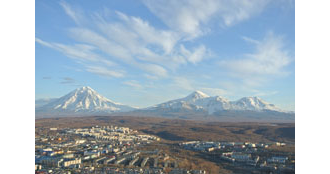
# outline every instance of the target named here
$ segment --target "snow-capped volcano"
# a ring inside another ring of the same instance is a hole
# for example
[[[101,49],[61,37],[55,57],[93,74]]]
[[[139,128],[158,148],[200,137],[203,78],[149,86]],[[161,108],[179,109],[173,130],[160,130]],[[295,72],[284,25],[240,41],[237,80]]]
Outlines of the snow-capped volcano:
[[[211,97],[206,94],[200,91],[194,91],[194,92],[187,96],[188,97],[183,98],[184,101],[189,102],[194,102],[200,99]]]
[[[60,98],[54,100],[42,106],[36,108],[36,114],[44,114],[49,115],[53,114],[62,115],[80,115],[101,114],[117,112],[124,112],[134,110],[135,108],[129,106],[114,102],[100,95],[96,91],[89,87],[82,87],[75,90]]]
[[[277,108],[274,104],[270,104],[264,101],[261,98],[257,97],[244,97],[234,102],[232,102],[234,107],[234,109],[241,110],[252,110],[257,111],[266,110],[281,111],[281,109]]]
[[[160,104],[147,108],[145,109],[155,109],[159,108],[166,109],[172,108],[173,109],[193,109],[198,110],[200,106],[196,106],[195,103],[197,101],[201,101],[202,99],[209,98],[209,96],[200,91],[195,91],[186,97],[174,100],[173,100]]]
[[[104,116],[113,113],[119,114],[119,112],[123,112],[122,115],[145,116],[165,116],[163,117],[173,116],[174,118],[203,119],[207,117],[212,117],[220,120],[249,121],[253,120],[256,121],[264,120],[279,121],[294,121],[294,112],[287,112],[280,109],[274,105],[266,102],[258,97],[244,97],[236,101],[232,101],[220,96],[210,96],[200,91],[196,91],[185,97],[166,102],[142,109],[138,109],[133,107],[114,102],[102,96],[90,87],[81,87],[69,93],[63,97],[36,101],[36,117],[59,117],[63,116],[67,117],[72,116]]]
[[[240,99],[236,101],[230,101],[220,96],[211,97],[204,93],[200,91],[195,91],[186,97],[170,101],[156,105],[147,109],[157,110],[158,109],[168,109],[166,110],[173,109],[183,109],[194,110],[198,111],[203,110],[210,114],[220,111],[263,111],[267,110],[280,112],[281,110],[274,105],[268,103],[264,101],[258,97],[245,97]]]

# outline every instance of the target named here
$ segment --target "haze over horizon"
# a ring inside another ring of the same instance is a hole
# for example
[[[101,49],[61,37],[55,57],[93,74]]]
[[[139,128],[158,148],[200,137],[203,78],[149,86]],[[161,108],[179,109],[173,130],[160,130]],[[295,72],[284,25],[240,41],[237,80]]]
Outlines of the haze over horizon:
[[[89,86],[111,100],[133,106],[146,107],[166,101],[186,96],[192,92],[198,90],[212,96],[218,95],[233,100],[249,96],[257,96],[284,109],[295,111],[295,14],[294,1],[272,1],[268,0],[244,1],[209,0],[205,1],[151,1],[147,0],[139,1],[73,1],[46,1],[36,0],[35,27],[36,36],[35,57],[35,99],[46,98],[58,98],[81,86]]]

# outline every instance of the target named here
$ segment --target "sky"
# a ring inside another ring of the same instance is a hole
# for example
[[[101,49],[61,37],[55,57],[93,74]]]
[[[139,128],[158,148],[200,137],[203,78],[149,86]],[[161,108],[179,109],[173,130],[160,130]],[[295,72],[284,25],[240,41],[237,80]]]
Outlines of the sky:
[[[59,1],[35,0],[35,99],[60,97],[81,86],[89,86],[102,95],[113,101],[137,107],[145,107],[186,96],[197,89],[211,96],[219,95],[234,101],[247,96],[257,96],[286,110],[295,110],[295,2],[291,0],[143,0],[101,0]]]

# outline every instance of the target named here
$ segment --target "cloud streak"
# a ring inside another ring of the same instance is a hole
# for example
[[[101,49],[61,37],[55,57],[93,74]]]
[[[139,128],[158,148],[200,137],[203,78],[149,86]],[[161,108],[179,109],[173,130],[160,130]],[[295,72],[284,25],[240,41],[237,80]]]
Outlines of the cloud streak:
[[[117,78],[124,77],[124,74],[125,73],[121,72],[110,70],[108,68],[100,66],[87,66],[86,69],[87,67],[86,71],[100,75],[106,77],[110,77],[110,78],[114,77]]]
[[[63,84],[75,84],[76,83],[75,79],[68,77],[64,77],[60,83]]]
[[[49,76],[45,76],[43,77],[42,78],[42,79],[47,80],[49,80],[53,78]]]
[[[56,50],[62,53],[68,57],[73,59],[79,62],[84,62],[91,63],[89,62],[106,64],[108,66],[114,66],[117,64],[107,59],[106,59],[92,51],[95,50],[95,47],[88,45],[84,44],[80,44],[68,45],[56,43],[52,43],[44,41],[38,38],[35,38],[36,42],[42,45]]]
[[[36,37],[36,42],[59,51],[71,58],[80,58],[76,61],[93,62],[99,62],[111,66],[116,66],[116,62],[136,68],[146,74],[160,78],[168,77],[168,74],[173,72],[181,66],[189,64],[196,65],[211,56],[211,52],[205,45],[201,44],[199,46],[189,47],[186,46],[187,38],[186,33],[197,36],[202,29],[199,29],[201,23],[211,20],[211,16],[219,11],[219,7],[215,1],[209,1],[200,4],[196,1],[187,1],[183,2],[182,7],[186,6],[183,16],[178,22],[188,21],[177,29],[170,27],[170,29],[160,29],[153,26],[147,21],[139,17],[129,16],[121,12],[117,11],[112,12],[106,9],[102,12],[98,12],[87,14],[78,8],[74,8],[68,3],[61,1],[60,4],[66,14],[75,22],[76,26],[68,29],[70,37],[81,43],[71,45],[47,42]],[[144,1],[151,11],[155,10],[154,6],[150,2]],[[161,3],[170,3],[163,7],[172,10],[172,5],[174,1]],[[192,8],[200,5],[202,9],[195,14]],[[106,59],[95,52],[100,51],[106,54]],[[167,14],[166,10],[162,9],[162,13]],[[88,25],[83,21],[91,21]],[[168,24],[167,20],[162,22]],[[172,20],[176,20],[175,16]]]
[[[77,9],[73,9],[69,4],[64,1],[60,1],[59,3],[62,7],[67,15],[77,24],[80,25],[82,20],[83,20],[83,16],[82,11]]]
[[[260,41],[254,40],[246,37],[243,39],[255,45],[255,51],[252,53],[246,54],[241,58],[236,58],[229,60],[220,61],[219,64],[222,68],[228,69],[230,74],[243,80],[247,84],[252,86],[260,84],[267,80],[265,77],[276,76],[281,76],[286,75],[290,72],[285,69],[294,59],[290,55],[288,51],[284,49],[284,40],[282,36],[276,35],[270,32]]]
[[[218,88],[211,88],[207,87],[203,87],[199,89],[201,89],[201,91],[202,91],[208,94],[208,95],[215,96],[227,96],[232,94],[228,91],[224,89]]]
[[[84,44],[80,44],[68,45],[56,43],[52,43],[44,41],[38,38],[36,38],[36,42],[47,47],[54,49],[60,52],[70,58],[83,65],[84,66],[86,71],[89,72],[103,76],[119,78],[124,76],[125,75],[121,72],[116,72],[113,70],[109,70],[109,68],[114,69],[116,69],[113,67],[118,67],[117,64],[112,61],[108,60],[92,51],[95,50],[95,47],[88,45]],[[119,71],[121,70],[116,70]]]
[[[134,80],[129,80],[131,81],[124,81],[123,84],[128,86],[133,87],[137,89],[143,89],[144,88],[138,81]]]
[[[151,0],[144,0],[145,5],[149,8],[149,10],[157,16],[168,26],[173,30],[177,31],[181,33],[185,39],[192,39],[208,33],[209,30],[208,25],[212,20],[218,20],[219,24],[228,27],[240,22],[246,20],[259,13],[263,11],[263,10],[269,2],[269,0],[206,0],[202,1],[198,0],[161,0],[157,1]]]

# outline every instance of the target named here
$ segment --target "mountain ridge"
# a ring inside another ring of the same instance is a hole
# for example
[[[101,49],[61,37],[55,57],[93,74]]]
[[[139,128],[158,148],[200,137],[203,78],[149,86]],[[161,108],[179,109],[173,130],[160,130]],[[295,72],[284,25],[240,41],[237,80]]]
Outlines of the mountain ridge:
[[[294,112],[285,111],[263,100],[259,97],[244,97],[235,101],[231,101],[221,96],[210,96],[200,91],[194,91],[185,97],[168,101],[148,107],[139,109],[138,108],[114,102],[107,98],[102,96],[88,86],[83,86],[85,87],[78,88],[59,98],[49,100],[50,102],[41,106],[36,104],[36,116],[40,117],[67,116],[71,116],[112,115],[117,113],[139,115],[148,115],[148,114],[160,116],[175,116],[189,118],[189,115],[199,115],[199,117],[207,117],[212,116],[219,117],[224,116],[233,117],[237,116],[244,117],[269,117],[275,118],[279,116],[284,120],[288,114],[291,120],[294,119]],[[45,102],[47,101],[40,100],[39,103]]]
[[[235,101],[231,101],[221,96],[209,96],[199,91],[195,91],[186,97],[169,101],[152,106],[143,110],[162,108],[162,109],[167,108],[171,108],[176,109],[179,107],[194,108],[207,110],[208,114],[212,114],[217,111],[226,110],[237,110],[241,111],[248,110],[256,111],[269,110],[280,112],[287,112],[279,108],[274,105],[267,102],[258,97],[244,97],[240,99]],[[193,104],[196,107],[192,107]]]

